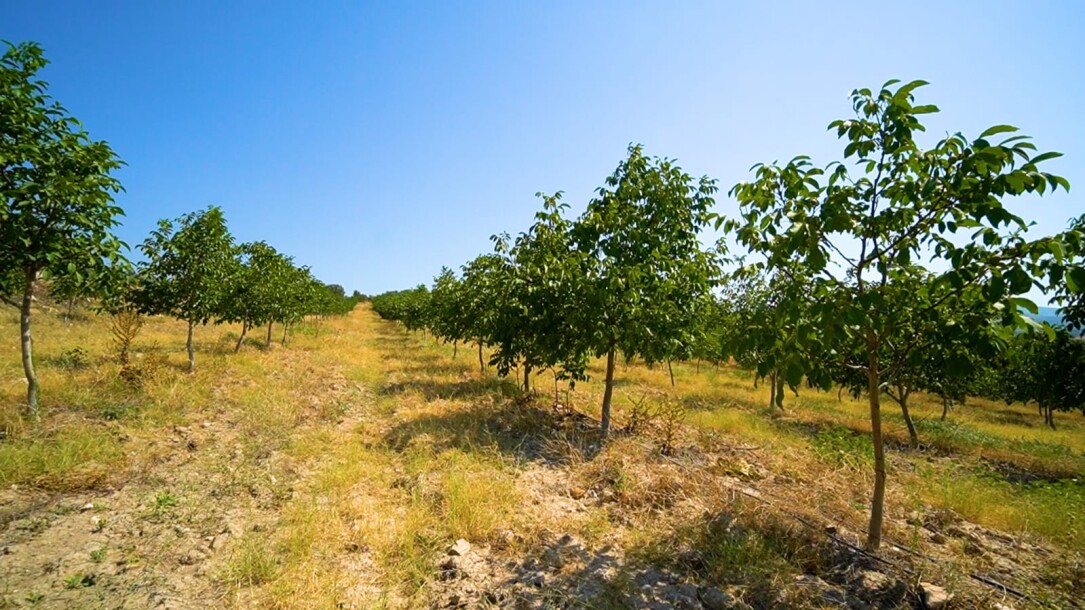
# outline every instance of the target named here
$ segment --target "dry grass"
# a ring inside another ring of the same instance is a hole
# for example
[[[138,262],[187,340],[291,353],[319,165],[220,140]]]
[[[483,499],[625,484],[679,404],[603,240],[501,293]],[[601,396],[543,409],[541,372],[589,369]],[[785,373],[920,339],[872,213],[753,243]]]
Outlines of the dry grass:
[[[764,603],[795,574],[831,572],[839,561],[822,533],[799,524],[791,515],[833,526],[855,541],[864,527],[871,479],[866,404],[845,395],[807,391],[787,396],[784,414],[768,409],[768,391],[740,369],[676,362],[674,389],[665,367],[619,366],[615,402],[617,425],[636,423],[639,430],[598,449],[590,418],[551,409],[553,381],[547,372],[536,377],[537,398],[520,399],[513,383],[479,374],[473,354],[409,335],[361,307],[348,317],[297,329],[288,348],[265,349],[254,339],[237,355],[230,354],[239,329],[226,326],[197,329],[197,373],[186,374],[182,323],[149,317],[132,348],[131,365],[141,370],[137,384],[123,378],[112,352],[108,319],[89,315],[67,325],[52,311],[37,315],[35,331],[44,414],[42,423],[24,421],[16,412],[23,393],[13,314],[0,318],[10,349],[0,363],[0,484],[70,491],[122,480],[154,465],[164,449],[152,441],[174,428],[217,417],[235,429],[243,460],[213,464],[240,488],[257,479],[275,491],[275,521],[240,538],[213,575],[228,604],[257,608],[413,607],[433,603],[439,581],[438,562],[448,544],[462,537],[508,558],[541,554],[557,535],[574,534],[593,553],[616,548],[628,566],[659,564],[702,581],[740,583],[749,602]],[[913,511],[947,515],[1047,544],[1075,558],[1085,551],[1085,528],[1078,517],[1085,493],[1073,479],[1085,470],[1085,419],[1061,414],[1059,431],[1046,430],[1033,409],[974,400],[952,411],[949,424],[938,421],[942,405],[918,395],[912,406],[926,450],[905,449],[907,433],[891,402],[884,407],[892,441],[888,533],[892,539],[934,553],[906,520]],[[591,381],[557,391],[562,405],[573,412],[596,416],[601,397],[602,362],[592,363]],[[950,558],[932,576],[955,584],[974,565],[964,549],[950,545]],[[635,582],[622,570],[607,586],[616,599]],[[1072,579],[1053,576],[1051,586],[1064,591]]]

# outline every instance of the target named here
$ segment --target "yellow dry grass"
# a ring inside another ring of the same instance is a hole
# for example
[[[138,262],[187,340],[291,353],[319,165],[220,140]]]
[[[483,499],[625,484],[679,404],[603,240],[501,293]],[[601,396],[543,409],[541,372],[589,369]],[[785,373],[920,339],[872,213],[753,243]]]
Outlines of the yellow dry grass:
[[[725,483],[738,481],[764,490],[779,509],[838,523],[844,531],[861,532],[870,485],[866,401],[808,390],[787,397],[784,414],[767,408],[768,391],[743,370],[693,363],[675,363],[673,389],[666,366],[618,365],[615,404],[617,426],[627,424],[635,402],[665,395],[687,407],[680,446],[710,453],[714,461],[696,473],[683,471],[658,455],[658,435],[622,437],[593,457],[582,434],[541,432],[551,421],[545,411],[556,386],[548,371],[534,377],[538,399],[518,404],[514,384],[479,373],[473,352],[439,344],[382,321],[364,305],[348,316],[298,328],[287,348],[262,349],[262,332],[232,355],[237,327],[217,326],[197,329],[197,372],[186,374],[182,322],[150,318],[135,343],[133,363],[144,371],[138,388],[123,381],[110,344],[107,319],[85,313],[68,323],[57,310],[36,313],[35,348],[42,387],[42,422],[31,422],[17,415],[23,391],[14,313],[6,310],[0,320],[6,341],[0,365],[0,484],[71,491],[125,478],[152,467],[163,448],[150,441],[172,427],[219,416],[237,426],[245,456],[276,453],[295,475],[269,529],[244,534],[214,575],[230,605],[252,608],[335,608],[347,600],[356,607],[401,607],[427,604],[437,559],[457,537],[526,552],[554,532],[572,532],[592,545],[618,545],[632,556],[657,562],[668,549],[699,544],[719,569],[761,570],[773,577],[819,560],[803,548],[810,540],[735,495]],[[916,508],[951,511],[979,525],[1036,538],[1074,553],[1085,551],[1085,530],[1076,514],[1085,494],[1076,483],[1018,483],[1004,475],[1076,477],[1085,465],[1085,420],[1076,414],[1059,415],[1059,430],[1047,430],[1033,409],[972,399],[949,414],[950,424],[939,423],[941,404],[920,394],[911,407],[929,451],[894,450],[888,495],[891,538],[905,542],[914,534],[904,522]],[[559,402],[596,418],[602,393],[602,361],[590,367],[591,381],[556,388]],[[761,529],[721,539],[706,515],[732,511]],[[585,494],[609,500],[578,513],[530,507]],[[884,401],[889,436],[902,446],[908,436],[892,402]],[[522,445],[536,435],[551,465],[544,473]],[[271,476],[255,467],[235,468],[237,478]]]

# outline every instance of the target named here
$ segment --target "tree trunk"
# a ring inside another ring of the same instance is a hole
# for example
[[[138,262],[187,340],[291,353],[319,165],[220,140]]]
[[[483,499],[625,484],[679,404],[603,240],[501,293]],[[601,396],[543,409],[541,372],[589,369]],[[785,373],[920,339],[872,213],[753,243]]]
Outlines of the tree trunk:
[[[195,352],[193,342],[193,338],[194,322],[190,321],[188,323],[186,347],[188,356],[189,368],[190,373],[194,372],[195,366]]]
[[[776,371],[772,371],[769,375],[770,397],[769,404],[770,410],[776,405],[777,399],[777,385],[776,381],[778,373]]]
[[[27,271],[25,275],[24,291],[20,309],[20,328],[22,364],[27,383],[27,408],[29,413],[35,417],[39,417],[38,393],[39,387],[33,364],[31,329],[31,309],[34,281],[37,272]]]
[[[672,388],[676,387],[675,386],[675,380],[672,366],[672,362],[669,358],[667,359],[668,371]]]
[[[604,394],[602,407],[600,435],[603,442],[607,439],[611,423],[611,409],[616,349],[612,346],[608,352]]]
[[[283,333],[281,343],[282,346],[286,346],[287,342],[287,337],[289,326],[289,324],[284,323],[283,326]]]
[[[458,341],[454,341],[454,351],[452,357],[454,359],[456,358],[458,351]]]
[[[867,342],[867,349],[869,357],[868,382],[868,394],[871,420],[875,478],[868,532],[865,546],[867,551],[875,551],[880,547],[884,512],[884,497],[886,482],[886,471],[880,407],[880,378],[878,352],[879,344],[877,337],[869,332]]]
[[[242,345],[248,329],[249,327],[248,323],[243,323],[242,331],[235,346],[234,354],[238,353]]]
[[[531,366],[525,363],[524,368],[523,388],[525,393],[528,393],[530,390],[530,380]]]
[[[775,383],[776,387],[775,396],[775,406],[782,411],[784,410],[784,406],[783,402],[784,398],[785,382],[781,374],[778,371],[775,375]]]
[[[480,340],[478,343],[478,360],[480,368],[480,376],[485,375],[485,367],[483,359],[483,346]]]
[[[269,321],[268,323],[266,339],[266,345],[268,349],[270,349],[273,341],[272,337],[272,333],[273,321]]]
[[[908,401],[910,394],[910,389],[901,387],[899,390],[899,399],[898,401],[902,411],[902,415],[907,427],[910,439],[910,443],[912,447],[918,447],[919,443],[918,435],[912,419],[910,416]]]
[[[948,397],[942,396],[943,408],[941,416],[941,421],[945,421],[949,410],[951,405],[950,403],[951,401]]]

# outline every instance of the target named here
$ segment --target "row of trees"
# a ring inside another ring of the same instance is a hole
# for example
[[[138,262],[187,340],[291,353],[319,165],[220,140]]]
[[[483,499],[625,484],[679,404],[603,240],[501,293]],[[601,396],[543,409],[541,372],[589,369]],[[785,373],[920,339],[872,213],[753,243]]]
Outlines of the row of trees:
[[[134,269],[123,256],[127,248],[113,232],[124,213],[113,199],[123,188],[113,174],[123,163],[106,142],[92,140],[77,120],[47,94],[47,84],[37,76],[47,62],[40,47],[32,42],[8,46],[0,59],[0,301],[19,310],[21,358],[27,385],[27,408],[35,416],[38,409],[38,381],[34,368],[31,327],[35,288],[45,279],[54,293],[69,299],[92,295],[107,310],[170,315],[189,322],[188,347],[190,368],[194,366],[193,327],[210,321],[242,323],[240,347],[246,331],[267,323],[269,343],[272,323],[279,322],[286,327],[306,316],[349,312],[359,297],[346,298],[342,287],[324,285],[313,278],[308,268],[298,266],[263,242],[235,245],[218,207],[186,215],[175,221],[164,221],[140,247],[147,260]]]
[[[186,346],[190,370],[195,368],[194,328],[211,323],[241,323],[242,329],[234,350],[240,350],[248,331],[267,326],[267,343],[271,345],[273,325],[277,322],[283,326],[282,344],[286,343],[288,327],[308,316],[324,316],[344,314],[352,310],[359,297],[347,297],[341,286],[324,284],[314,277],[308,267],[297,267],[293,260],[263,241],[237,244],[229,231],[221,209],[213,206],[204,210],[187,214],[173,221],[163,220],[139,248],[146,259],[137,266],[119,306],[136,308],[144,314],[167,315],[186,322],[188,327]]]
[[[565,379],[583,379],[589,357],[607,357],[601,431],[603,438],[609,433],[616,358],[619,353],[653,362],[691,357],[696,329],[720,268],[717,253],[703,250],[699,234],[715,220],[711,210],[716,184],[708,178],[694,179],[669,159],[647,157],[640,146],[631,146],[626,157],[577,220],[567,220],[561,194],[541,195],[543,206],[531,228],[514,239],[507,235],[494,236],[495,250],[464,265],[461,278],[445,268],[429,292],[423,288],[374,298],[374,309],[385,317],[402,320],[409,328],[426,326],[437,336],[454,343],[469,342],[493,347],[491,362],[503,376],[515,368],[521,370],[527,388],[532,374],[549,369]]]
[[[430,291],[424,287],[374,298],[376,312],[454,343],[469,342],[493,347],[491,362],[502,376],[519,366],[527,387],[532,372],[550,368],[571,379],[583,378],[587,358],[607,356],[601,428],[604,440],[609,427],[616,353],[656,362],[697,357],[719,360],[734,358],[769,378],[773,404],[781,404],[785,386],[843,387],[864,395],[869,403],[875,475],[867,547],[880,546],[886,477],[881,400],[887,394],[907,413],[908,396],[917,389],[941,393],[947,400],[962,399],[977,363],[1014,352],[1007,349],[1040,328],[1027,314],[1038,308],[1024,296],[1037,288],[1061,300],[1069,323],[1077,324],[1085,278],[1081,221],[1056,235],[1027,239],[1028,222],[1007,210],[1004,198],[1070,188],[1065,178],[1039,170],[1040,164],[1059,155],[1041,152],[1012,126],[996,125],[972,139],[954,133],[924,149],[917,140],[923,115],[939,111],[936,106],[915,104],[914,92],[926,83],[890,81],[877,90],[861,89],[852,92],[853,117],[829,124],[844,144],[842,158],[821,168],[802,155],[784,164],[756,164],[753,179],[730,190],[740,214],[731,220],[713,212],[715,181],[691,178],[669,159],[649,158],[635,145],[577,219],[567,219],[560,195],[546,196],[533,226],[516,237],[494,236],[495,250],[465,264],[458,275],[445,268]],[[1075,344],[1047,326],[1035,345]],[[701,245],[709,226],[724,237],[709,249]],[[724,243],[740,246],[740,257],[725,250]]]

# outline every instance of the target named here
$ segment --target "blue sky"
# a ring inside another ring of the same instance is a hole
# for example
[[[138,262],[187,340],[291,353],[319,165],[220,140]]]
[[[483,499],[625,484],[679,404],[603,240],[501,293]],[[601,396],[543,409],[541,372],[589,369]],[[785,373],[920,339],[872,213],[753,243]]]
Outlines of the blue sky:
[[[892,78],[929,80],[918,98],[943,110],[926,122],[932,139],[955,130],[973,136],[994,123],[1012,123],[1034,138],[1040,149],[1065,153],[1046,168],[1070,179],[1074,192],[1013,203],[1015,211],[1037,222],[1036,234],[1055,232],[1085,209],[1079,190],[1085,187],[1085,4],[1078,2],[683,2],[64,2],[5,0],[0,16],[0,39],[40,41],[52,63],[44,73],[53,94],[99,139],[107,139],[128,165],[119,175],[127,190],[118,200],[128,213],[120,236],[134,247],[160,219],[215,204],[223,207],[238,240],[263,239],[312,268],[319,278],[371,294],[430,281],[442,264],[455,267],[490,248],[490,234],[524,230],[538,206],[534,192],[563,190],[577,213],[621,159],[629,142],[642,142],[650,154],[677,158],[686,171],[720,180],[719,212],[734,214],[738,207],[725,193],[754,163],[809,154],[820,164],[837,158],[842,148],[825,126],[849,114],[848,91]]]

